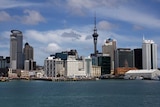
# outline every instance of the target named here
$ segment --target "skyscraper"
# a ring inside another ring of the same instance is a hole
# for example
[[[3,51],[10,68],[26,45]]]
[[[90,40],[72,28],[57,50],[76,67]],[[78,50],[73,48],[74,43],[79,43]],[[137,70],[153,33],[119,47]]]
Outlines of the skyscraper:
[[[23,59],[22,46],[23,48],[23,36],[21,31],[17,30],[11,30],[12,35],[11,33],[10,38],[10,63],[11,63],[10,67],[13,69],[23,69],[24,62]]]
[[[106,40],[106,41],[102,47],[102,53],[104,54],[108,54],[111,58],[111,71],[115,71],[114,70],[115,65],[114,67],[115,63],[114,65],[115,62],[115,56],[116,44],[116,40],[114,40],[110,38]]]
[[[24,50],[23,48],[24,58],[24,70],[31,71],[31,70],[35,70],[36,66],[36,62],[34,60],[33,47],[28,44],[30,43],[25,43]]]
[[[24,59],[27,60],[33,60],[33,47],[28,44],[30,43],[25,43],[25,46],[23,51],[24,53]]]
[[[143,39],[142,50],[142,54],[143,58],[142,56],[143,64],[143,69],[157,69],[157,44],[155,44],[153,40],[147,40]]]
[[[96,16],[95,18],[95,23],[94,32],[92,36],[93,36],[94,48],[94,55],[97,56],[97,39],[98,37],[96,25]]]

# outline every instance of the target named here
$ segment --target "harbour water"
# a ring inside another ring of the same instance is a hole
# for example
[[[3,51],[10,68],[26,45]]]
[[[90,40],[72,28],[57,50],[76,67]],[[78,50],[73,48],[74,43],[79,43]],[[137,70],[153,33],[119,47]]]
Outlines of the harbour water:
[[[19,80],[17,81],[13,80],[15,81],[5,82],[1,82],[0,85],[0,107],[160,107],[160,81],[144,80],[110,80],[88,81],[66,81],[62,82],[40,81],[35,81]]]

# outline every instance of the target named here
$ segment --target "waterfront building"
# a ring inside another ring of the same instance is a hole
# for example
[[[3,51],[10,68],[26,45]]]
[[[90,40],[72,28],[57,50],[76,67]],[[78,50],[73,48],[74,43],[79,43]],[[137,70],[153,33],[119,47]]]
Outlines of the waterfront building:
[[[32,60],[25,60],[24,65],[24,70],[29,71],[36,70],[36,62]]]
[[[29,75],[29,71],[23,70],[21,70],[21,76],[19,77],[23,78],[27,78],[26,79],[30,77]]]
[[[38,70],[37,72],[36,70],[35,76],[38,78],[46,77],[45,74],[46,73],[42,70]]]
[[[9,78],[18,78],[18,74],[15,72],[14,71],[14,70],[10,69],[12,68],[9,68],[8,75]]]
[[[66,66],[66,71],[65,72],[67,77],[71,78],[80,77],[86,77],[86,73],[84,69],[84,61],[82,60],[76,60],[76,57],[72,55],[69,55],[67,59],[65,64],[66,64],[65,68]]]
[[[133,67],[119,67],[115,69],[115,74],[114,72],[115,76],[124,76],[127,71],[132,70],[137,70],[137,68]]]
[[[11,30],[10,41],[10,66],[12,69],[13,70],[19,69],[23,69],[24,62],[23,57],[22,46],[23,48],[23,36],[21,31],[17,30]]]
[[[115,65],[114,67],[115,63],[114,65],[115,61],[115,56],[116,44],[116,40],[109,38],[109,40],[108,38],[104,44],[103,46],[102,44],[102,53],[104,54],[108,54],[110,56],[111,60],[111,72],[114,72]]]
[[[90,75],[92,77],[100,77],[101,75],[101,67],[100,66],[92,65],[92,69]]]
[[[157,69],[157,44],[155,44],[153,40],[147,40],[143,39],[142,50],[142,54],[143,58],[142,56],[143,64],[143,69]]]
[[[137,69],[142,69],[142,48],[136,48],[138,49],[134,49],[134,64]]]
[[[134,51],[129,48],[119,48],[117,49],[116,50],[115,56],[116,60],[115,58],[116,64],[116,68],[121,67],[134,67],[134,60],[133,55],[134,53],[132,52]]]
[[[92,68],[92,59],[90,57],[86,57],[85,59],[84,57],[84,68],[86,72],[86,76],[89,77],[91,76]]]
[[[127,72],[125,74],[124,78],[127,79],[148,79],[159,80],[160,71],[156,69],[152,69],[148,70],[146,69],[142,69],[140,70],[130,70]]]
[[[44,64],[44,70],[47,77],[55,77],[64,76],[65,74],[64,73],[63,60],[62,60],[59,58],[51,57],[49,57],[45,59]]]

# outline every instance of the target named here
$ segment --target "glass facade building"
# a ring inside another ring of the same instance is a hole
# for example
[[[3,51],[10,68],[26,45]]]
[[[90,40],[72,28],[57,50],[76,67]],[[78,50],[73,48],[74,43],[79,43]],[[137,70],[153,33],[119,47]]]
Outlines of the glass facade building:
[[[133,54],[134,56],[133,50],[132,50],[129,48],[118,48],[116,51],[116,56],[115,54],[116,58],[116,68],[121,67],[134,67],[134,61]]]
[[[111,57],[109,56],[99,56],[98,59],[98,66],[101,66],[101,75],[108,74],[112,73],[111,72]]]
[[[134,49],[134,64],[137,69],[142,69],[142,48],[137,48],[139,49]]]

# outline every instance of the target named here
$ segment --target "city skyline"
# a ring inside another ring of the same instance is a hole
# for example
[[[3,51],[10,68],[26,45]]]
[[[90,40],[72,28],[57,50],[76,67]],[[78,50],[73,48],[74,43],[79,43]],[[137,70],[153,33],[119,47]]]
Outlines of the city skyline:
[[[97,50],[102,53],[102,46],[106,40],[106,39],[111,38],[117,40],[117,48],[142,48],[143,34],[147,40],[153,40],[158,46],[158,60],[160,57],[159,42],[160,37],[158,37],[160,33],[160,28],[159,9],[158,5],[160,4],[160,0],[147,0],[143,1],[133,0],[103,0],[100,2],[97,0],[87,0],[83,1],[79,0],[72,0],[42,1],[44,0],[36,1],[32,1],[22,0],[24,1],[16,0],[0,0],[0,11],[1,15],[0,20],[0,39],[1,41],[0,46],[1,56],[9,56],[9,42],[10,30],[14,29],[19,30],[23,32],[23,43],[28,42],[34,49],[34,58],[38,65],[43,65],[44,59],[49,55],[54,53],[72,49],[76,49],[80,56],[88,56],[94,52],[94,48],[92,35],[94,28],[94,12],[96,11],[97,26],[98,34]],[[160,61],[158,61],[158,66],[160,66]]]

